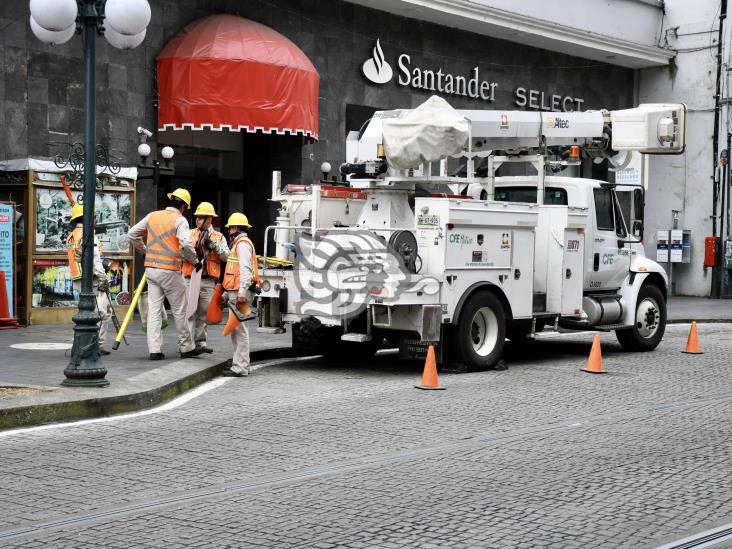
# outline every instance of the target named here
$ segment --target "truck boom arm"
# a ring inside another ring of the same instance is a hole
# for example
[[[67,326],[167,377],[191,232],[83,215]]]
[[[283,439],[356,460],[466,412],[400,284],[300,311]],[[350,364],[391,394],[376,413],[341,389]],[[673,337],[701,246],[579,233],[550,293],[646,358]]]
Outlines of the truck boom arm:
[[[542,112],[487,110],[462,110],[456,111],[470,122],[470,142],[465,147],[473,152],[500,150],[541,149],[545,147],[577,145],[591,149],[597,156],[606,155],[612,151],[636,151],[648,154],[680,154],[685,150],[686,128],[686,107],[682,104],[643,104],[636,108],[612,111],[564,112]],[[382,121],[387,118],[407,118],[413,109],[400,110],[376,112],[362,135],[358,137],[358,143],[350,143],[349,149],[356,152],[355,157],[347,160],[359,163],[375,161],[383,157],[383,134]]]

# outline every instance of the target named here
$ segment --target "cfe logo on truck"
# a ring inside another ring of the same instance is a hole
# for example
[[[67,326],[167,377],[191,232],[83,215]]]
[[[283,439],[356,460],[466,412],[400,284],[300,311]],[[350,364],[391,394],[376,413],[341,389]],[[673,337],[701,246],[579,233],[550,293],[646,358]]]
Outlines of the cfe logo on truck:
[[[403,258],[375,234],[364,230],[346,230],[318,234],[314,237],[304,234],[299,235],[295,243],[296,255],[294,264],[295,282],[299,296],[293,301],[297,314],[339,316],[343,318],[350,318],[363,312],[369,304],[370,297],[379,298],[383,302],[396,301],[405,294],[414,293],[434,295],[440,291],[440,281],[433,277],[420,278],[417,282],[408,282],[411,273],[406,269]]]

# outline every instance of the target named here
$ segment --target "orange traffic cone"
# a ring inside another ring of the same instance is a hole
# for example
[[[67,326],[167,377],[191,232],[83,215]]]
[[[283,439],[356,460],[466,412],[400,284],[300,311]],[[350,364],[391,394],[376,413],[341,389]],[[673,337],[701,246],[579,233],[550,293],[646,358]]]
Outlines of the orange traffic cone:
[[[229,311],[228,319],[223,332],[223,336],[227,336],[233,332],[238,326],[241,322],[233,312]],[[238,303],[237,308],[243,315],[247,316],[251,314],[251,309],[247,303]]]
[[[19,328],[18,319],[10,317],[9,299],[4,271],[0,270],[0,330]]]
[[[700,349],[698,338],[697,325],[695,321],[693,321],[690,330],[688,337],[686,348],[682,353],[689,354],[704,354]]]
[[[430,345],[428,349],[421,381],[421,385],[415,385],[416,388],[424,390],[444,390],[446,387],[440,387],[437,374],[436,361],[434,346]]]
[[[9,319],[10,317],[9,305],[7,289],[6,283],[5,272],[0,269],[0,319]]]
[[[595,335],[589,357],[585,368],[581,369],[581,371],[597,374],[603,374],[608,373],[603,370],[602,364],[601,345],[600,335]]]
[[[217,324],[223,321],[223,305],[221,301],[223,290],[222,286],[219,282],[216,286],[208,308],[205,320],[210,324]]]

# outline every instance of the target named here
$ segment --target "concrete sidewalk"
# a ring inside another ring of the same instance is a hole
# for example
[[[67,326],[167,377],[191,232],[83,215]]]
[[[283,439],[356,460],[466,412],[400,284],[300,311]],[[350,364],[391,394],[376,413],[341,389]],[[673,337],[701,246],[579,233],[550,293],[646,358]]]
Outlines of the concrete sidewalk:
[[[706,297],[695,297],[677,296],[669,299],[667,308],[668,314],[668,322],[675,323],[679,323],[695,321],[700,322],[719,322],[732,320],[732,300],[728,299],[713,299]]]
[[[164,331],[166,361],[149,362],[145,336],[136,320],[127,332],[129,346],[122,344],[119,350],[102,358],[111,384],[107,388],[83,389],[62,387],[63,371],[67,364],[69,350],[26,350],[12,347],[17,344],[50,343],[66,344],[69,348],[73,338],[72,325],[35,326],[0,332],[0,430],[16,427],[110,415],[153,407],[218,375],[226,362],[233,354],[230,340],[222,336],[223,325],[209,327],[209,344],[216,352],[191,359],[181,360],[175,346],[175,330],[171,327]],[[673,323],[696,321],[701,322],[718,322],[732,320],[732,300],[717,300],[695,297],[673,297],[668,302],[668,322]],[[271,335],[256,333],[256,325],[254,321],[249,325],[253,361],[296,356],[291,347],[291,333]]]
[[[60,421],[110,415],[148,408],[162,403],[218,375],[232,355],[232,343],[222,335],[223,325],[211,326],[209,330],[209,345],[215,352],[184,360],[180,359],[176,346],[177,337],[172,326],[164,330],[164,353],[167,359],[160,361],[149,361],[145,335],[136,319],[130,326],[126,335],[129,345],[122,344],[119,349],[102,358],[110,385],[104,388],[70,388],[59,385],[64,378],[63,371],[68,363],[73,333],[73,325],[34,326],[0,332],[0,430],[9,428]],[[273,335],[256,333],[256,320],[249,325],[252,360],[293,356],[290,333]],[[18,349],[17,344],[40,344],[66,345],[67,349]],[[111,341],[104,346],[111,349]]]

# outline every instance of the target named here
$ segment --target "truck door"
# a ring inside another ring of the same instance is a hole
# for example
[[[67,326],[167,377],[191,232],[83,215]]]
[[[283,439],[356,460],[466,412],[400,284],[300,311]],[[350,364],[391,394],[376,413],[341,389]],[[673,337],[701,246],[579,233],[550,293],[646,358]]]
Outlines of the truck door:
[[[631,248],[629,244],[622,242],[628,239],[627,232],[616,196],[612,188],[598,188],[593,190],[593,196],[595,205],[593,250],[589,281],[589,290],[610,290],[619,288],[628,275],[631,255]]]

